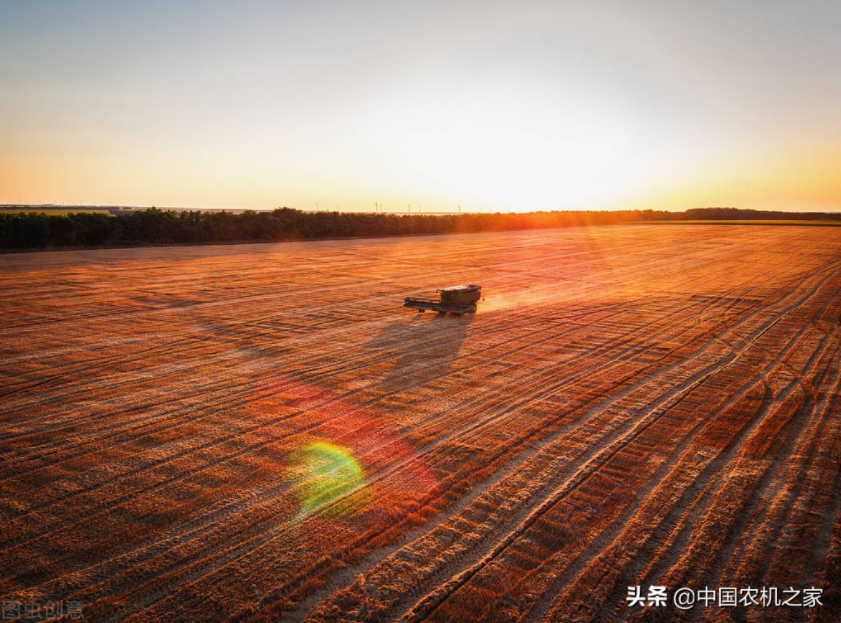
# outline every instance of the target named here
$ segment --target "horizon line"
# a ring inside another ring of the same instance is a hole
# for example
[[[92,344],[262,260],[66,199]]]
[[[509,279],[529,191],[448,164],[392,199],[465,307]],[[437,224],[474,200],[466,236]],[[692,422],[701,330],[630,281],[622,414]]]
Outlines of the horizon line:
[[[174,206],[99,204],[14,203],[2,203],[0,210],[7,210],[15,208],[36,208],[60,210],[92,208],[107,210],[139,210],[156,209],[166,211],[242,212],[248,211],[266,212],[284,208],[308,212],[363,214],[422,215],[496,214],[522,214],[556,212],[600,212],[645,211],[677,213],[703,209],[731,209],[756,212],[778,212],[796,214],[812,213],[821,214],[841,214],[841,208],[817,210],[811,209],[773,208],[745,208],[723,205],[713,206],[709,205],[678,209],[674,208],[627,207],[617,208],[537,208],[524,211],[492,209],[464,209],[458,208],[451,210],[424,210],[420,207],[416,210],[392,210],[377,208],[366,210],[359,209],[321,208],[282,206],[253,208],[249,207],[227,207],[223,208],[194,206]]]

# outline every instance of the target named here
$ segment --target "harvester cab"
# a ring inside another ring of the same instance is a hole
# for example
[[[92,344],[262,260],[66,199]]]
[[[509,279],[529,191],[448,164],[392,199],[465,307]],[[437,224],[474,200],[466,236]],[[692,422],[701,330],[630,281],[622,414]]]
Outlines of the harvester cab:
[[[476,313],[477,305],[481,298],[481,285],[460,285],[442,288],[437,291],[440,297],[438,300],[412,297],[406,297],[403,306],[409,308],[416,309],[420,314],[428,310],[443,313],[452,313],[459,316],[466,313]]]

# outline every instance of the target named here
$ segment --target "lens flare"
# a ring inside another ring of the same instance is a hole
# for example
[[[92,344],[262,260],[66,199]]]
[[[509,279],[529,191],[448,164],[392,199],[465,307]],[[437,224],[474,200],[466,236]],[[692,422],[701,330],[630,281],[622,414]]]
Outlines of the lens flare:
[[[287,518],[293,522],[332,520],[335,528],[356,531],[380,526],[384,529],[394,523],[395,518],[422,511],[438,485],[437,478],[405,435],[395,432],[394,428],[402,424],[405,414],[383,411],[370,401],[366,404],[345,392],[338,393],[287,374],[267,373],[255,386],[247,412],[252,421],[261,423],[269,437],[275,440],[262,450],[266,462],[284,465],[284,488],[288,493]]]
[[[364,483],[365,477],[362,467],[348,449],[326,442],[321,441],[312,443],[293,454],[290,464],[296,482],[301,513],[305,514],[331,503]]]

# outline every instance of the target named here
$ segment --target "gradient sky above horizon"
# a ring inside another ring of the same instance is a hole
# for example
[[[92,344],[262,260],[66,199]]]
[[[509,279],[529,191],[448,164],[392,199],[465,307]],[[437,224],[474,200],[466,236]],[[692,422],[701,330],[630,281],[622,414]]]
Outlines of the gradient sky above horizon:
[[[530,210],[539,209],[730,206],[798,210],[841,210],[841,1],[645,1],[497,2],[493,0],[257,2],[143,2],[2,0],[0,8],[0,203],[39,203],[272,208],[280,205],[309,208],[372,209],[376,201],[387,208]]]

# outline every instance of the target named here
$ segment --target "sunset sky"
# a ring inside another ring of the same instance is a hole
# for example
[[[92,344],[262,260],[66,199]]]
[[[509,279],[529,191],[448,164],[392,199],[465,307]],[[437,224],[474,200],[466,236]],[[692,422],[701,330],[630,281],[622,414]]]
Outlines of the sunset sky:
[[[308,208],[373,209],[375,201],[390,209],[491,209],[500,210],[728,206],[751,208],[841,210],[841,3],[837,0],[645,1],[323,1],[284,2],[1,0],[0,9],[0,203],[41,203],[273,208],[281,205]]]

